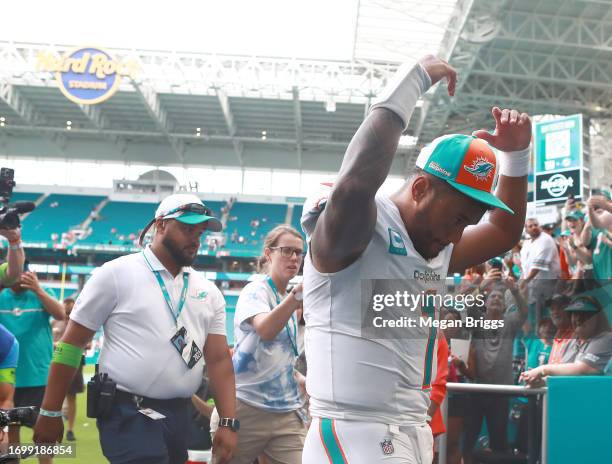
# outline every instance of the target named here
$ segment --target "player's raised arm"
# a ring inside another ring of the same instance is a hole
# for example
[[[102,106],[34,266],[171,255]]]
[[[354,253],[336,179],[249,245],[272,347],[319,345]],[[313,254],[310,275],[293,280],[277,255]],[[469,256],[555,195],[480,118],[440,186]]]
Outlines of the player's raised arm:
[[[493,107],[492,112],[496,127],[493,135],[484,130],[475,131],[473,135],[486,141],[500,152],[498,156],[500,168],[500,175],[495,195],[512,210],[513,214],[498,208],[491,211],[488,221],[466,229],[453,251],[449,272],[456,272],[483,262],[501,254],[512,248],[520,239],[525,221],[527,198],[527,177],[529,165],[529,147],[532,133],[530,117],[515,110]]]
[[[376,222],[375,194],[388,175],[402,131],[406,128],[418,99],[429,87],[442,79],[447,77],[449,94],[453,96],[456,82],[456,72],[450,65],[433,56],[427,56],[413,66],[403,65],[388,84],[372,107],[369,114],[356,133],[347,148],[339,174],[325,209],[318,221],[311,240],[311,251],[313,262],[320,272],[336,272],[346,267],[356,260],[364,250],[371,238]]]

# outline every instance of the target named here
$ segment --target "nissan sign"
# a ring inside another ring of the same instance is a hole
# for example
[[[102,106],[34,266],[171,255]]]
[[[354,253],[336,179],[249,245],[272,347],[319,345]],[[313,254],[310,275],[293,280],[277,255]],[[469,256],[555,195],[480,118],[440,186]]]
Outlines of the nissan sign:
[[[565,201],[571,194],[576,198],[580,198],[581,194],[580,169],[544,174],[536,174],[535,179],[535,202],[541,202],[552,203]]]

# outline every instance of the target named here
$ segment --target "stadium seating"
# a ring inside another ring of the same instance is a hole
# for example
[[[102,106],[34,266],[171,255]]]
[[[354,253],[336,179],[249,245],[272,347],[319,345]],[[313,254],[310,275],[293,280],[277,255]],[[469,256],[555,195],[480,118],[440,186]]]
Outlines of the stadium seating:
[[[301,214],[302,216],[303,205],[294,205],[292,213],[291,225],[297,230],[301,233],[305,240],[305,236],[301,228],[300,222]]]
[[[91,222],[92,233],[85,238],[82,242],[96,244],[108,244],[125,245],[132,244],[134,241],[129,239],[130,234],[138,234],[153,217],[157,205],[154,203],[143,203],[116,201],[110,201],[100,210],[97,219]]]
[[[11,197],[11,204],[12,202],[23,201],[29,201],[34,202],[38,200],[42,195],[41,193],[23,192],[14,192]]]
[[[60,240],[63,233],[82,224],[105,198],[101,196],[62,194],[50,194],[24,221],[24,241],[29,242],[39,242],[52,243],[52,234],[56,234]],[[287,204],[236,202],[232,208],[224,231],[227,235],[227,242],[223,250],[239,256],[258,256],[261,252],[264,236],[276,226],[285,223],[287,214]],[[153,203],[118,201],[108,201],[94,217],[87,228],[91,231],[76,244],[91,245],[134,245],[134,239],[153,216],[157,205]],[[35,201],[43,195],[38,193],[16,192],[13,197],[13,201]],[[221,210],[226,205],[225,201],[204,201],[218,219],[222,218]],[[296,229],[300,230],[299,221],[302,207],[298,204],[294,209],[291,222]]]
[[[255,256],[261,253],[261,249],[263,244],[263,239],[267,233],[277,225],[285,223],[287,208],[287,204],[266,204],[256,203],[236,202],[232,208],[225,232],[228,238],[225,249],[231,252],[245,253]],[[239,240],[241,236],[244,240]]]
[[[23,233],[24,241],[29,242],[52,242],[52,234],[57,234],[61,237],[62,233],[80,225],[87,219],[94,207],[100,203],[105,197],[101,196],[58,194],[51,194],[41,202],[36,209],[25,218],[24,222]]]
[[[85,238],[82,242],[92,244],[103,244],[130,245],[134,242],[129,238],[132,233],[137,237],[140,232],[147,223],[153,218],[157,205],[156,203],[146,203],[115,201],[110,201],[100,211],[97,219],[91,223],[92,233]],[[216,217],[220,217],[220,211],[225,202],[211,201],[204,202],[212,209]]]

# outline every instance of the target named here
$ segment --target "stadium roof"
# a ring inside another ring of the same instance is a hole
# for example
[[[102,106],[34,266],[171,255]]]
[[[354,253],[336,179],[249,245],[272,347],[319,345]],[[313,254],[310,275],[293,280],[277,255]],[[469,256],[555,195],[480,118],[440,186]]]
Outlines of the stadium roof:
[[[402,145],[392,172],[402,175],[412,164],[417,147],[446,132],[466,132],[490,125],[488,112],[493,104],[512,106],[528,112],[562,114],[583,113],[592,118],[612,117],[612,0],[435,0],[427,3],[414,0],[361,0],[356,11],[353,59],[343,61],[223,55],[191,52],[105,49],[114,56],[135,60],[140,70],[134,79],[124,79],[117,93],[105,102],[95,105],[78,105],[63,97],[52,74],[35,70],[38,52],[60,54],[76,47],[37,43],[0,42],[0,117],[6,118],[0,130],[0,145],[8,156],[43,156],[66,159],[109,160],[156,165],[212,165],[330,171],[338,170],[344,149],[363,118],[369,103],[401,61],[436,51],[459,69],[460,79],[455,98],[449,98],[441,86],[426,95],[413,117],[408,131],[419,143]]]

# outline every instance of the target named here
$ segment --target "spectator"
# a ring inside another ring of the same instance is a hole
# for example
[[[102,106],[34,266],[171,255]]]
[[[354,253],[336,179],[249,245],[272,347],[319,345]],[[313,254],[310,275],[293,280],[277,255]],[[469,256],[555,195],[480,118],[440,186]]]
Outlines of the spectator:
[[[542,231],[546,233],[552,237],[554,237],[555,225],[554,223],[547,223],[549,224],[544,224],[542,227]]]
[[[431,386],[430,401],[430,405],[427,412],[428,420],[434,439],[440,435],[446,432],[445,426],[440,409],[440,407],[446,395],[446,386],[449,370],[449,346],[443,332],[438,337],[437,362],[437,366],[436,377]],[[434,462],[437,462],[437,450],[434,454]]]
[[[544,318],[538,323],[537,333],[538,337],[532,336],[525,338],[524,342],[526,346],[526,355],[525,370],[529,370],[547,363],[550,355],[555,328],[553,322],[548,318]],[[529,429],[529,413],[528,398],[524,397],[517,397],[512,414],[515,418],[518,413],[519,420],[517,430],[517,436],[513,447],[523,453],[527,453],[527,448]],[[540,429],[541,431],[541,412],[535,414],[534,422],[537,424],[535,441],[541,440]],[[540,404],[536,398],[536,405],[539,410]]]
[[[589,216],[588,221],[581,234],[582,243],[587,244],[592,254],[593,271],[594,277],[600,281],[607,282],[612,278],[612,202],[603,196],[593,196],[588,200]]]
[[[20,227],[15,229],[0,229],[0,236],[1,236],[8,240],[8,249],[5,263],[0,264],[0,285],[5,286],[9,285],[16,281],[20,278],[21,272],[24,266],[25,256],[21,239],[21,231]]]
[[[508,275],[516,280],[519,280],[521,276],[520,255],[521,249],[521,244],[517,243],[513,248],[513,249],[507,252],[503,260],[505,265],[508,270]]]
[[[466,395],[449,393],[447,399],[448,404],[447,435],[447,464],[461,464],[461,437],[464,426],[464,418],[467,414],[467,399]],[[463,376],[458,371],[457,365],[463,362],[452,353],[452,340],[459,335],[460,329],[450,325],[443,330],[444,335],[448,342],[451,354],[451,361],[449,364],[447,382],[463,382]],[[449,309],[443,318],[448,321],[461,321],[461,316],[459,312],[453,309]]]
[[[485,265],[486,267],[486,272],[483,279],[479,285],[479,289],[480,293],[487,294],[495,286],[500,283],[504,276],[503,269],[503,261],[500,257],[496,257],[487,261]]]
[[[251,464],[258,455],[264,454],[274,463],[301,464],[306,428],[297,413],[304,401],[300,389],[304,388],[304,377],[296,371],[294,366],[298,356],[296,310],[302,306],[302,285],[298,285],[287,294],[286,288],[289,282],[299,271],[304,253],[304,244],[301,235],[292,227],[281,225],[268,232],[264,242],[264,253],[260,261],[267,277],[250,282],[242,291],[237,303],[234,322],[236,342],[233,359],[236,378],[237,416],[241,422],[237,451],[230,464]],[[213,417],[211,429],[215,430],[215,421]]]
[[[15,335],[19,343],[19,357],[16,373],[16,385],[14,399],[15,407],[28,406],[41,406],[52,356],[53,346],[50,317],[62,321],[65,317],[64,308],[60,302],[55,299],[53,293],[41,286],[35,273],[31,272],[23,272],[19,281],[8,288],[3,289],[0,293],[0,323]],[[19,427],[11,427],[9,431],[9,439],[11,443],[19,443]],[[40,463],[47,463],[52,462],[51,458],[39,458]]]
[[[479,287],[483,280],[483,277],[486,271],[486,264],[482,264],[466,269],[461,281],[460,288],[460,292],[466,294],[473,293],[477,291]]]
[[[553,294],[560,273],[559,254],[554,240],[549,234],[542,234],[537,218],[530,218],[526,220],[525,229],[529,237],[523,244],[521,251],[522,277],[528,284],[528,300],[530,308],[530,317],[535,317],[535,323],[541,319],[545,303]]]
[[[568,255],[570,254],[569,245],[569,237],[571,236],[571,232],[567,230],[562,231],[557,240],[560,262],[560,278],[563,280],[568,280],[572,278],[572,271],[570,268],[569,258]]]
[[[528,305],[513,280],[508,278],[503,281],[504,285],[499,285],[493,288],[486,297],[486,309],[484,319],[491,321],[503,321],[503,327],[476,330],[473,335],[468,363],[461,362],[457,364],[460,371],[469,378],[478,383],[513,385],[512,356],[513,342],[527,317]],[[466,419],[466,426],[464,448],[464,459],[467,464],[473,463],[473,449],[480,432],[483,419],[486,418],[492,451],[506,451],[506,436],[508,413],[508,398],[499,395],[479,393],[471,396],[470,411]],[[505,299],[506,290],[510,291],[516,304],[506,308]]]
[[[562,294],[555,294],[550,302],[550,309],[551,319],[556,328],[556,332],[554,338],[548,362],[550,364],[555,364],[573,361],[575,355],[572,351],[568,354],[568,347],[571,341],[574,337],[574,331],[572,327],[570,313],[566,312],[565,309],[571,301],[570,297]]]
[[[15,336],[10,332],[0,323],[0,409],[11,409],[14,405],[14,397],[16,377],[16,370],[18,362],[19,352],[19,344]]]
[[[67,422],[66,437],[66,441],[75,441],[74,429],[74,425],[76,417],[77,406],[76,395],[84,391],[83,367],[85,364],[85,357],[83,354],[80,365],[75,376],[72,381],[66,397]],[[67,326],[68,320],[74,306],[75,300],[71,298],[65,298],[64,305],[66,319],[61,321],[54,321],[53,328],[53,333],[54,343],[59,342],[63,335]]]
[[[567,376],[590,375],[602,375],[612,356],[612,334],[603,306],[596,298],[588,296],[581,296],[574,299],[564,310],[571,314],[572,325],[575,331],[576,338],[568,349],[574,350],[576,359],[572,362],[543,365],[523,373],[520,378],[532,386],[540,385],[544,377],[560,375]]]
[[[555,327],[551,319],[547,318],[542,318],[538,324],[537,329],[537,337],[527,337],[524,341],[526,345],[526,352],[527,356],[525,365],[527,370],[532,369],[538,366],[548,363],[552,347],[553,339],[555,332]]]
[[[581,238],[581,234],[585,224],[584,220],[585,214],[580,210],[574,209],[565,215],[565,223],[567,224],[569,235],[563,235],[560,242],[566,259],[568,264],[570,277],[575,278],[592,278],[592,263],[591,253],[583,244]]]
[[[14,406],[14,398],[16,378],[16,371],[19,355],[19,343],[14,335],[0,323],[0,408],[6,409]],[[9,244],[5,263],[0,264],[0,286],[5,286],[11,284],[20,277],[20,273],[24,266],[25,258],[21,241],[21,229],[18,228],[14,229],[0,229],[0,235],[7,239]]]

